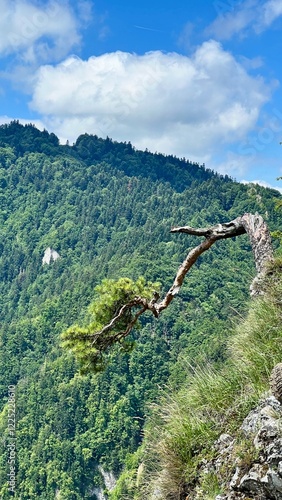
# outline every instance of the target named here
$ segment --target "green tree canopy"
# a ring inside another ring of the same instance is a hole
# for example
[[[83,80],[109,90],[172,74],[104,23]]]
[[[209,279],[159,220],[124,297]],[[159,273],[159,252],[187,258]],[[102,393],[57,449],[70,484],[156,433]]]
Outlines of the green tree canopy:
[[[105,279],[95,288],[96,298],[89,308],[91,316],[91,321],[87,326],[83,327],[76,325],[69,328],[62,334],[63,344],[64,347],[73,351],[80,364],[82,373],[89,371],[99,372],[105,368],[105,356],[111,346],[118,343],[120,347],[123,351],[127,351],[132,347],[132,343],[124,340],[133,326],[136,326],[140,310],[136,312],[136,308],[143,305],[137,300],[140,298],[149,300],[152,296],[160,287],[159,283],[146,282],[143,277],[139,277],[135,282],[128,278],[120,278],[119,280]]]

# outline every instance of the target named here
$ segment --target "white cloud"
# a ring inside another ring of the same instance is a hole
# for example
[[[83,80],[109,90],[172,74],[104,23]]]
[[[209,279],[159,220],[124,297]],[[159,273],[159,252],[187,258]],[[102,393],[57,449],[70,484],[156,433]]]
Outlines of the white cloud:
[[[261,68],[264,64],[263,59],[260,57],[248,58],[244,56],[240,55],[239,60],[242,65],[247,71],[250,70]]]
[[[257,0],[247,0],[243,5],[243,7],[239,6],[235,11],[228,11],[224,14],[220,14],[210,26],[206,30],[208,34],[214,36],[218,39],[223,40],[232,38],[236,34],[240,33],[244,30],[256,19],[257,15],[256,8]]]
[[[78,32],[80,20],[70,8],[66,2],[58,2],[54,0],[40,4],[32,2],[29,0],[16,0],[12,2],[8,0],[0,0],[0,55],[3,56],[13,54],[21,55],[22,59],[25,63],[33,63],[39,60],[44,62],[52,60],[57,60],[66,56],[71,48],[79,43],[80,39]],[[87,11],[88,2],[80,2],[80,14],[83,19],[89,18],[89,7]]]
[[[178,45],[184,49],[186,50],[190,49],[193,45],[193,40],[195,31],[195,27],[193,23],[191,22],[187,22],[181,32],[178,38]]]
[[[282,0],[247,0],[244,2],[238,2],[237,7],[235,4],[234,8],[220,14],[211,25],[207,28],[206,32],[210,35],[215,37],[220,40],[225,40],[230,39],[235,35],[246,36],[251,29],[258,34],[266,29],[277,19],[282,15]]]
[[[282,193],[282,188],[275,186],[274,186],[269,183],[262,180],[251,180],[253,181],[242,180],[241,183],[246,184],[257,184],[263,187],[268,188],[274,189]]]
[[[77,8],[79,17],[81,20],[83,22],[87,24],[88,23],[92,20],[93,10],[93,3],[87,0],[80,0],[78,1],[77,2]]]
[[[236,179],[240,178],[247,172],[251,165],[250,158],[229,150],[225,154],[224,158],[216,162],[209,162],[209,168],[216,171],[221,174],[230,176]]]
[[[111,53],[91,58],[85,61],[73,56],[55,66],[42,66],[36,77],[31,107],[44,117],[44,122],[62,138],[73,140],[82,132],[95,133],[102,136],[108,135],[116,140],[130,140],[137,147],[186,157],[200,161],[206,161],[216,148],[222,145],[243,139],[249,130],[253,128],[256,122],[261,108],[270,96],[270,89],[261,79],[249,76],[246,70],[227,52],[216,42],[211,40],[200,45],[191,58],[174,53],[150,52],[142,56],[120,52]]]
[[[265,3],[263,7],[262,18],[262,22],[263,26],[267,27],[268,26],[279,17],[282,15],[282,1],[280,0],[270,0]]]

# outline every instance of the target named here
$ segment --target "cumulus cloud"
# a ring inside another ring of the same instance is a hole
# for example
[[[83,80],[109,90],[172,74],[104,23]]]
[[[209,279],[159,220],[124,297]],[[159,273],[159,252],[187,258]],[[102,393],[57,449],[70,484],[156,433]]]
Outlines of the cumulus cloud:
[[[78,12],[77,17],[66,2],[58,2],[54,0],[40,4],[32,2],[29,0],[16,0],[12,2],[8,0],[0,0],[0,55],[4,56],[14,54],[21,55],[22,60],[27,63],[33,63],[37,60],[46,62],[52,60],[58,60],[66,56],[71,48],[78,44],[80,40],[78,32],[79,23],[88,20],[90,15],[89,8],[89,1],[78,2]]]
[[[44,120],[62,138],[73,140],[81,133],[88,132],[104,136],[108,135],[117,140],[130,140],[137,147],[178,155],[205,161],[217,146],[242,140],[256,122],[262,105],[268,100],[271,90],[261,79],[250,76],[241,64],[237,62],[231,54],[223,50],[220,44],[212,40],[202,44],[190,58],[176,53],[149,52],[142,56],[121,52],[110,53],[84,60],[74,57],[70,57],[60,64],[41,67],[36,77],[31,108],[44,116]]]
[[[282,15],[282,0],[247,0],[244,2],[240,2],[231,9],[227,9],[220,13],[213,23],[207,28],[206,32],[210,35],[215,37],[220,40],[225,40],[230,39],[235,35],[246,36],[251,31],[259,33],[266,29],[277,19]]]

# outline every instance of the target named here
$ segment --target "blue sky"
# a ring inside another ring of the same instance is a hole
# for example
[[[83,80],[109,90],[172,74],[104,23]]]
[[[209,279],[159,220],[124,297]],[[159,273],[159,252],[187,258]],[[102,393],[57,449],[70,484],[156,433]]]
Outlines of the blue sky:
[[[131,141],[137,148],[177,155],[202,163],[219,172],[228,174],[239,181],[256,181],[281,188],[282,182],[275,179],[282,174],[282,96],[282,0],[188,0],[136,1],[114,0],[80,1],[0,0],[0,124],[16,118],[23,122],[33,122],[39,127],[55,132],[62,141],[74,142],[79,134],[86,132],[123,141]]]

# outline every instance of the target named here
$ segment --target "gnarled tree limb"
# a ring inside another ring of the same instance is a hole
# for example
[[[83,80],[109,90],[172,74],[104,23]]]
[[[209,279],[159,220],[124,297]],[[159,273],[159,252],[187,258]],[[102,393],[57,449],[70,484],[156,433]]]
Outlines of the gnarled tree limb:
[[[179,291],[186,275],[189,270],[201,254],[210,248],[217,240],[230,238],[247,233],[250,239],[254,256],[257,272],[261,274],[264,270],[267,262],[273,259],[273,252],[269,230],[261,215],[247,213],[242,216],[237,218],[230,222],[216,225],[208,228],[196,229],[188,226],[171,228],[171,233],[185,233],[190,235],[205,236],[205,240],[199,245],[191,250],[184,261],[179,268],[172,286],[162,301],[154,306],[158,316],[162,310],[168,307],[173,298]]]
[[[270,234],[267,225],[261,216],[257,214],[244,213],[244,215],[229,222],[215,225],[211,227],[198,229],[187,226],[171,228],[171,233],[185,233],[191,235],[200,236],[205,238],[201,243],[190,251],[178,270],[172,286],[161,301],[157,295],[150,300],[140,297],[136,297],[128,303],[121,306],[118,312],[107,325],[105,325],[101,331],[93,333],[87,337],[92,339],[92,345],[102,350],[106,349],[115,342],[119,341],[126,337],[130,332],[138,319],[145,311],[150,310],[156,318],[163,310],[167,308],[173,299],[178,293],[188,272],[200,255],[206,251],[217,241],[223,239],[232,238],[247,233],[251,243],[258,276],[263,276],[268,262],[273,260],[273,252]],[[118,332],[113,332],[109,339],[107,335],[113,329],[124,314],[130,310],[132,313],[131,318],[124,331]],[[260,290],[253,288],[251,293],[258,294]],[[257,288],[259,284],[259,280],[257,280]]]

